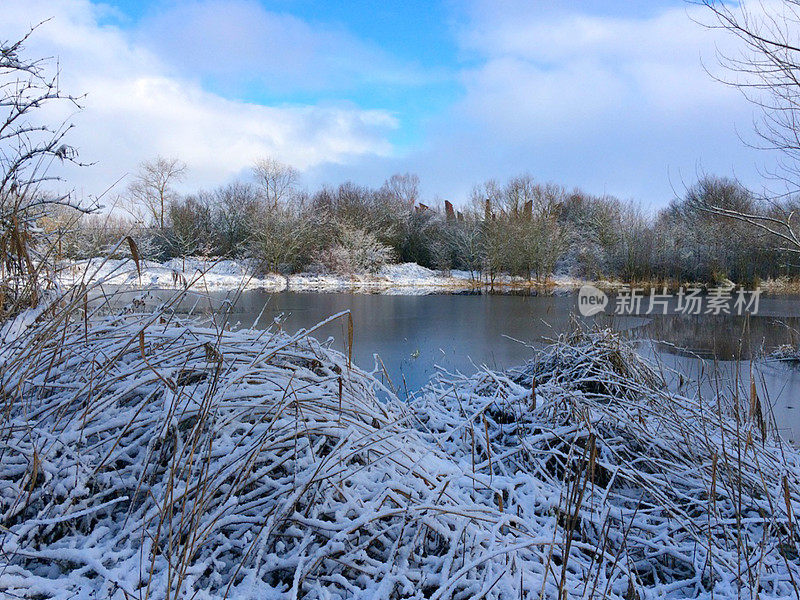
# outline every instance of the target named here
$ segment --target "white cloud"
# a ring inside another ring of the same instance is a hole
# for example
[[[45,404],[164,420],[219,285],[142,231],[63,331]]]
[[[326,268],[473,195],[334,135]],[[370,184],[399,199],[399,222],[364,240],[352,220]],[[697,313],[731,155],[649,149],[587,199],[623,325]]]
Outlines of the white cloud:
[[[463,32],[461,38],[465,47],[480,53],[486,60],[481,71],[508,60],[515,60],[526,65],[533,76],[528,82],[546,90],[556,88],[563,100],[578,92],[589,109],[603,108],[610,94],[615,99],[657,109],[688,109],[701,104],[716,104],[729,101],[735,94],[721,86],[704,71],[701,57],[707,67],[716,70],[715,49],[732,50],[732,38],[699,26],[696,21],[709,18],[702,7],[667,9],[650,18],[624,18],[569,14],[543,19],[534,11],[493,11],[493,18]],[[558,104],[557,100],[541,106],[546,109]]]
[[[2,0],[4,35],[16,34],[41,17],[56,17],[31,39],[31,55],[59,55],[66,90],[89,93],[72,138],[86,160],[99,164],[70,174],[71,180],[93,194],[156,153],[181,156],[192,168],[188,187],[215,185],[243,171],[258,154],[271,154],[306,170],[309,185],[351,177],[376,184],[395,171],[417,170],[430,197],[437,193],[458,202],[478,180],[530,171],[536,178],[662,204],[701,171],[738,176],[755,187],[762,183],[757,169],[775,158],[746,147],[736,134],[751,132],[754,110],[737,91],[712,80],[702,67],[716,68],[715,45],[730,48],[730,40],[700,27],[690,17],[699,15],[698,7],[655,8],[633,14],[628,2],[620,2],[616,17],[579,9],[578,3],[564,3],[560,9],[524,0],[476,0],[455,35],[464,60],[460,75],[461,95],[445,112],[426,116],[424,140],[400,157],[387,138],[400,124],[388,111],[362,109],[347,103],[298,106],[266,106],[236,101],[208,91],[201,83],[210,78],[218,88],[261,85],[270,93],[343,95],[391,86],[415,86],[427,76],[335,27],[305,22],[290,15],[270,12],[251,0],[176,2],[130,31],[114,27],[103,8],[84,0]]]
[[[94,166],[69,171],[70,182],[87,193],[97,193],[126,173],[134,170],[139,162],[158,154],[180,157],[189,164],[192,187],[218,184],[247,168],[259,155],[272,155],[303,169],[329,163],[344,163],[366,156],[388,156],[393,150],[386,137],[397,125],[395,117],[385,111],[363,110],[349,103],[300,106],[266,106],[229,100],[204,90],[198,83],[180,76],[162,60],[116,27],[99,24],[104,11],[86,0],[3,0],[3,35],[13,39],[37,21],[53,17],[32,36],[27,46],[29,57],[58,56],[62,86],[68,93],[86,93],[83,110],[72,118],[76,127],[68,139],[81,150],[81,160],[97,162]]]
[[[648,15],[610,16],[582,13],[576,2],[559,11],[539,9],[530,2],[494,2],[476,1],[457,35],[463,53],[471,62],[462,72],[464,96],[453,108],[449,118],[439,123],[426,156],[420,159],[423,169],[450,166],[447,186],[464,194],[473,180],[485,177],[502,177],[528,170],[537,178],[661,204],[672,198],[674,186],[680,193],[683,181],[691,182],[701,171],[740,175],[749,184],[759,186],[758,165],[775,158],[744,146],[736,132],[751,132],[754,110],[737,91],[714,81],[703,68],[717,69],[716,47],[732,51],[731,40],[692,21],[705,16],[699,7],[660,9]]]
[[[423,83],[428,76],[411,65],[402,64],[376,46],[361,40],[341,28],[325,24],[311,24],[290,14],[268,11],[256,0],[181,0],[145,18],[137,27],[137,38],[179,69],[212,77],[220,84],[236,89],[248,82],[256,82],[260,88],[285,93],[294,91],[347,90],[358,85],[402,85]]]

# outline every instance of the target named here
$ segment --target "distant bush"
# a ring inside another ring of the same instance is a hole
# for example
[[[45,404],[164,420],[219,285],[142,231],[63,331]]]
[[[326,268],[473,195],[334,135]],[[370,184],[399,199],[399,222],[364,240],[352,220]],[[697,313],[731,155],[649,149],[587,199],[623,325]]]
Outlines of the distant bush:
[[[170,249],[172,256],[184,256],[207,255],[216,252],[215,241],[216,230],[213,207],[206,193],[196,196],[188,196],[175,201],[169,205],[168,214],[169,228],[166,234],[169,240]]]
[[[529,176],[514,177],[504,184],[491,180],[474,187],[470,204],[457,210],[419,202],[418,178],[409,174],[393,176],[377,189],[346,182],[335,187],[326,186],[309,194],[298,189],[296,172],[273,161],[261,161],[257,172],[259,185],[238,181],[212,191],[180,196],[170,191],[162,228],[154,217],[139,223],[121,217],[50,214],[41,227],[60,234],[60,255],[72,258],[84,258],[108,252],[126,235],[132,235],[144,257],[158,260],[193,255],[251,259],[264,272],[297,272],[316,264],[335,273],[374,272],[391,259],[441,270],[462,269],[493,282],[502,273],[542,282],[556,272],[593,279],[717,283],[727,279],[750,286],[760,279],[800,275],[800,269],[785,251],[776,250],[782,243],[751,225],[708,211],[711,205],[784,219],[800,206],[800,200],[792,198],[767,205],[737,183],[723,178],[705,177],[662,210],[654,212],[609,196],[598,197],[552,184],[539,184]],[[66,226],[70,218],[79,226]]]
[[[282,206],[262,206],[253,217],[252,230],[249,241],[249,255],[255,259],[263,272],[279,272],[300,270],[309,265],[315,257],[317,251],[330,245],[332,227],[323,214],[316,214],[310,209]]]
[[[318,254],[317,261],[330,272],[340,274],[350,275],[358,273],[377,273],[381,267],[392,261],[393,252],[390,247],[380,242],[374,234],[364,230],[346,225],[341,227],[335,243]]]

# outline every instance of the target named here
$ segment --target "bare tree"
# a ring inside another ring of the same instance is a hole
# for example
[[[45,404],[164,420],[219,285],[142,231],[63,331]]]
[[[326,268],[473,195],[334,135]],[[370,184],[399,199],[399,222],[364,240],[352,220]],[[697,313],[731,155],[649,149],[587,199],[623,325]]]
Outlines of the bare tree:
[[[292,269],[303,266],[309,262],[320,248],[326,245],[323,238],[328,237],[328,226],[323,219],[315,218],[308,209],[280,205],[276,207],[262,207],[254,214],[252,232],[248,240],[250,256],[256,260],[260,271],[267,273],[277,273],[287,269]]]
[[[254,172],[268,203],[273,207],[277,206],[280,202],[286,200],[296,189],[299,179],[299,173],[294,167],[280,162],[270,157],[257,160],[254,166]]]
[[[481,269],[485,262],[486,258],[483,221],[472,212],[468,211],[461,219],[450,223],[447,232],[450,242],[466,268],[468,269],[473,280],[479,279]]]
[[[652,262],[653,242],[651,234],[653,230],[652,220],[648,214],[643,211],[641,206],[632,202],[618,204],[614,217],[615,224],[614,239],[608,250],[608,259],[615,272],[620,274],[624,281],[632,282],[646,280],[652,275],[650,268]],[[694,245],[690,245],[691,252],[696,253],[698,248]]]
[[[0,311],[11,314],[37,302],[39,289],[42,285],[46,259],[52,257],[55,244],[37,224],[38,220],[53,212],[58,206],[68,206],[80,211],[87,211],[67,193],[57,193],[42,189],[43,184],[60,179],[49,171],[54,162],[72,162],[78,164],[76,151],[63,141],[72,126],[67,121],[54,126],[36,121],[41,109],[53,102],[66,102],[79,109],[79,99],[60,90],[58,72],[47,59],[29,59],[24,54],[24,45],[37,27],[33,27],[24,37],[16,41],[0,41],[0,269]]]
[[[403,174],[395,174],[385,181],[381,191],[398,200],[409,208],[413,208],[419,198],[419,186],[420,182],[419,178],[416,174],[407,173]]]
[[[781,158],[777,175],[786,183],[791,193],[800,190],[800,0],[784,0],[772,3],[739,3],[735,5],[718,0],[697,0],[696,4],[707,7],[713,22],[703,24],[710,28],[727,31],[742,44],[738,54],[720,54],[720,60],[729,76],[721,81],[740,89],[745,97],[761,109],[761,119],[756,124],[756,131],[766,148],[779,151]],[[751,224],[766,234],[775,236],[788,252],[800,254],[800,233],[794,211],[784,215],[764,214],[709,203],[699,208]]]
[[[202,193],[192,196],[188,196],[170,203],[168,208],[170,225],[169,230],[169,243],[171,251],[184,259],[188,256],[199,254],[207,255],[211,250],[213,233],[212,199],[209,194]]]
[[[131,210],[138,219],[143,217],[137,211],[144,211],[144,215],[151,220],[152,224],[164,230],[168,205],[176,196],[173,185],[183,179],[186,173],[186,165],[177,158],[164,158],[160,156],[152,160],[142,162],[134,179],[128,188],[128,194],[132,203]]]
[[[119,241],[126,236],[133,235],[135,231],[134,223],[124,217],[111,213],[102,214],[95,213],[88,215],[83,215],[76,227],[66,237],[66,255],[71,258],[94,258],[103,253],[114,258],[129,256],[129,245],[120,246]],[[142,250],[142,240],[136,241],[141,253]]]
[[[259,227],[257,218],[261,211],[262,206],[258,192],[251,184],[244,182],[235,182],[219,189],[214,192],[215,215],[215,223],[218,252],[224,256],[235,257],[241,255],[254,231]]]
[[[740,283],[751,283],[758,277],[766,277],[772,275],[779,259],[786,258],[775,252],[778,241],[750,224],[730,219],[722,213],[766,215],[763,204],[747,189],[733,179],[705,176],[688,189],[684,198],[674,200],[659,213],[657,221],[650,224],[657,228],[656,242],[661,248],[653,264],[666,261],[657,267],[668,272],[674,269],[697,281],[721,282],[724,278]],[[646,233],[633,242],[637,249],[636,262],[641,265],[641,251],[645,247]],[[770,259],[765,263],[760,260],[766,254]],[[635,219],[628,221],[635,225]]]
[[[739,89],[747,99],[760,108],[761,118],[756,124],[756,131],[766,148],[780,151],[783,157],[780,174],[790,177],[790,182],[796,189],[800,172],[800,139],[798,128],[800,119],[800,0],[784,0],[768,3],[741,2],[736,5],[718,0],[698,0],[712,14],[713,22],[704,24],[712,29],[726,30],[740,42],[738,53],[719,54],[719,59],[728,74],[719,80]]]

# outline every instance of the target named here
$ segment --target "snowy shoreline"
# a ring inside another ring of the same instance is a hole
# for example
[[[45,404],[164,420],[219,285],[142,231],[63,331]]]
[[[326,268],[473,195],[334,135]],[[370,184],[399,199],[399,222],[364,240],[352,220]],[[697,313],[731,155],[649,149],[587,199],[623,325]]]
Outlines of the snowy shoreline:
[[[56,279],[64,286],[94,283],[140,290],[180,290],[189,287],[205,291],[261,290],[273,293],[286,291],[330,293],[337,292],[392,295],[420,295],[470,293],[491,290],[498,293],[524,291],[545,294],[558,294],[576,292],[581,286],[589,284],[606,291],[618,290],[626,284],[620,281],[590,280],[561,274],[551,276],[545,285],[506,275],[497,276],[492,285],[478,274],[454,269],[446,273],[426,268],[415,263],[386,264],[376,273],[363,273],[350,275],[304,272],[286,275],[274,273],[255,275],[256,269],[246,260],[187,258],[175,258],[162,263],[147,260],[140,263],[141,273],[132,259],[98,258],[67,262],[61,265]],[[800,281],[784,278],[760,282],[759,287],[765,293],[779,295],[800,295]],[[662,282],[637,282],[636,287],[649,288],[660,288]]]
[[[144,261],[140,262],[141,274],[133,260],[96,258],[63,265],[57,278],[64,285],[96,283],[140,289],[183,289],[190,285],[198,290],[218,291],[259,289],[270,292],[292,291],[313,292],[345,292],[402,295],[446,294],[470,292],[486,288],[487,284],[476,279],[477,274],[454,270],[446,274],[412,263],[385,265],[377,274],[356,274],[351,276],[311,273],[254,275],[254,270],[246,261],[236,260],[172,259],[163,263]],[[531,284],[522,279],[504,276],[496,279],[493,286],[503,289],[533,288],[550,291],[578,289],[585,282],[569,277],[559,276],[551,279],[547,287]]]

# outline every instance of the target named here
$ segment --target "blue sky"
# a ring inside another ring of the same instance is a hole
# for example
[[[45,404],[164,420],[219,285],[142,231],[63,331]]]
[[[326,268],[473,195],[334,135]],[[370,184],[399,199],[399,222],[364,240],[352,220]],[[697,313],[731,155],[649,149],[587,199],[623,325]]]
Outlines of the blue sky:
[[[730,48],[729,41],[696,25],[702,9],[677,0],[549,2],[515,0],[314,2],[310,0],[108,0],[3,0],[11,34],[42,18],[54,17],[31,40],[31,51],[59,57],[65,85],[88,94],[84,111],[76,117],[76,142],[94,167],[69,175],[84,194],[94,194],[135,169],[138,162],[158,154],[179,156],[190,165],[187,187],[210,187],[244,175],[258,156],[270,155],[299,167],[309,187],[351,179],[374,186],[395,172],[414,171],[421,176],[426,197],[466,202],[472,185],[491,177],[501,180],[526,171],[538,179],[662,206],[702,173],[735,175],[756,188],[763,184],[760,172],[775,158],[747,147],[739,137],[751,139],[753,108],[736,92],[711,80],[702,65],[715,70],[714,47]]]
[[[199,77],[206,88],[229,97],[265,104],[306,104],[319,102],[350,101],[362,107],[389,110],[400,119],[402,126],[392,134],[392,142],[405,149],[410,149],[424,138],[424,122],[454,102],[463,91],[458,79],[459,70],[480,60],[480,55],[459,47],[458,34],[460,26],[469,26],[469,6],[455,2],[404,0],[325,2],[306,0],[259,1],[265,11],[296,17],[321,29],[342,32],[376,49],[399,70],[408,71],[410,81],[377,81],[367,76],[340,86],[318,87],[309,82],[292,85],[283,80],[240,72],[221,74],[215,70],[207,71],[195,63],[185,64],[180,57],[175,61]],[[149,45],[162,50],[167,59],[178,54],[162,39],[169,36],[165,30],[153,25],[169,15],[189,12],[191,3],[159,0],[104,2],[115,10],[104,20],[136,32]],[[529,2],[530,13],[545,16],[568,14],[580,5],[582,13],[603,16],[625,15],[652,16],[665,7],[683,6],[683,0],[652,0],[645,2],[587,0],[583,2]]]
[[[456,100],[460,92],[457,76],[459,66],[469,62],[455,43],[455,20],[461,16],[453,3],[391,0],[379,2],[360,0],[344,2],[319,2],[292,0],[258,3],[265,11],[298,19],[323,32],[343,36],[359,43],[379,56],[385,68],[395,70],[392,74],[371,73],[369,68],[355,74],[356,64],[346,69],[349,76],[342,81],[290,78],[269,69],[259,72],[257,65],[249,63],[242,69],[230,69],[224,64],[219,68],[204,69],[165,40],[168,36],[163,24],[193,11],[190,2],[139,1],[106,2],[115,10],[103,20],[134,32],[145,44],[158,50],[178,67],[200,78],[204,87],[225,96],[262,104],[312,104],[322,102],[351,102],[361,107],[391,111],[401,122],[401,127],[391,133],[391,143],[402,149],[409,149],[422,140],[424,122]],[[201,44],[200,33],[187,48]]]

